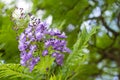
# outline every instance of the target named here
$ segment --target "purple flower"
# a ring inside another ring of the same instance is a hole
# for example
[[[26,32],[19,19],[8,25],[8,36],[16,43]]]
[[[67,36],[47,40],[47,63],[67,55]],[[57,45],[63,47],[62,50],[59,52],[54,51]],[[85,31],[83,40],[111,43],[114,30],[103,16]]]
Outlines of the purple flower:
[[[30,70],[31,71],[32,71],[34,67],[38,62],[40,59],[40,57],[36,57],[38,58],[32,58],[32,59],[29,66]]]
[[[30,47],[30,51],[34,52],[37,48],[37,46],[35,45],[31,45]]]
[[[27,46],[30,45],[31,41],[26,41],[25,43]]]
[[[32,31],[32,27],[30,26],[28,26],[25,30],[26,35],[27,34],[31,32]]]
[[[38,24],[36,28],[36,32],[45,33],[46,32],[48,27],[46,23],[47,22],[42,22]]]
[[[21,58],[20,63],[21,65],[26,66],[27,59],[26,58],[27,55],[25,55]]]
[[[52,29],[48,30],[49,34],[52,36],[60,35],[61,34],[59,30],[57,29]]]
[[[64,56],[63,54],[58,54],[56,57],[56,63],[61,66],[62,66],[63,62]]]
[[[27,45],[21,42],[20,42],[18,47],[20,51],[25,51],[27,49]]]
[[[30,31],[27,35],[27,36],[30,40],[33,36],[33,33],[31,32]]]
[[[25,42],[26,40],[26,35],[23,33],[22,33],[19,38],[21,42]]]
[[[56,59],[56,63],[61,66],[63,65],[63,59]]]
[[[24,52],[21,52],[20,57],[21,55],[21,62],[20,60],[21,65],[26,66],[26,63],[29,59],[33,57],[31,52],[26,53],[28,52],[24,51],[22,51]]]
[[[64,32],[62,34],[56,35],[60,38],[67,38],[67,37]]]
[[[27,54],[27,60],[33,57],[32,52],[30,50]]]
[[[55,52],[53,54],[52,52],[52,57],[57,57],[57,54],[59,53]]]
[[[37,40],[40,41],[43,37],[44,36],[43,33],[37,32],[35,34]]]
[[[63,52],[71,53],[71,50],[69,48],[65,47],[63,48]]]
[[[61,51],[62,52],[66,52],[70,53],[71,52],[69,48],[66,47],[66,41],[64,40],[52,39],[48,39],[50,40],[46,40],[45,43],[45,47],[48,48],[50,46],[52,46],[54,50]]]
[[[48,55],[48,50],[44,50],[42,53],[42,56],[44,56]]]
[[[21,65],[26,66],[26,61],[25,61],[21,59],[20,62]]]
[[[36,40],[34,36],[33,35],[30,39],[31,42],[37,41]]]
[[[58,65],[62,66],[64,57],[64,55],[56,52],[54,52],[53,54],[52,52],[52,57],[55,57],[55,60]]]
[[[23,59],[25,58],[27,54],[26,51],[23,51],[22,53],[21,51],[20,58]]]
[[[51,41],[50,40],[46,40],[45,43],[45,47],[47,48],[51,45]]]
[[[49,35],[53,36],[57,36],[59,38],[67,38],[67,37],[64,32],[62,33],[57,29],[49,29],[48,32]]]
[[[59,58],[63,59],[64,57],[64,55],[59,53],[56,57],[57,59],[61,59]]]
[[[61,66],[63,65],[64,54],[61,53],[69,53],[71,52],[69,48],[67,48],[66,43],[67,43],[64,39],[64,38],[68,38],[67,37],[63,31],[61,34],[60,30],[56,29],[49,28],[49,26],[45,23],[47,22],[42,22],[38,19],[34,18],[36,17],[30,17],[32,18],[29,24],[29,25],[19,37],[19,43],[18,47],[20,52],[21,52],[20,56],[21,60],[20,61],[21,65],[29,67],[30,71],[32,71],[34,67],[38,62],[40,59],[40,57],[36,57],[36,56],[40,56],[40,55],[33,52],[38,51],[39,47],[39,46],[38,42],[42,42],[42,44],[39,44],[45,48],[42,53],[41,53],[44,58],[47,54],[48,56],[49,49],[53,49],[50,51],[55,51],[51,56],[55,58],[56,65],[57,64]],[[50,47],[52,48],[49,48]]]

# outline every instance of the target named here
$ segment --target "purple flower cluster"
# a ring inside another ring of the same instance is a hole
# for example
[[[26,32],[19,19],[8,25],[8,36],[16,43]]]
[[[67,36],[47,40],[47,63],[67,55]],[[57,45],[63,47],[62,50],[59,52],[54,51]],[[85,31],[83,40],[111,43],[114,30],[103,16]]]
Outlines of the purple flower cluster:
[[[66,46],[66,41],[64,40],[54,39],[52,38],[45,41],[45,47],[48,48],[50,46],[52,46],[53,49],[57,51],[70,53],[70,51]]]
[[[31,18],[30,22],[28,26],[24,31],[19,37],[19,45],[18,47],[21,53],[20,58],[21,56],[21,62],[20,60],[21,65],[26,66],[28,66],[30,70],[31,71],[32,71],[34,67],[38,62],[40,60],[40,56],[41,54],[44,58],[44,56],[49,55],[55,58],[55,62],[59,65],[62,65],[63,63],[64,56],[63,53],[69,53],[71,52],[69,48],[66,47],[66,41],[62,39],[67,38],[67,37],[64,32],[62,33],[57,29],[53,29],[49,28],[49,26],[45,23],[47,22],[41,22],[40,19],[35,19],[35,17],[31,17]],[[37,43],[39,42],[43,42],[43,45],[44,49],[42,53],[37,55],[37,56],[34,55],[35,53],[39,48],[38,44]],[[52,54],[50,54],[48,50],[51,46],[53,50]]]

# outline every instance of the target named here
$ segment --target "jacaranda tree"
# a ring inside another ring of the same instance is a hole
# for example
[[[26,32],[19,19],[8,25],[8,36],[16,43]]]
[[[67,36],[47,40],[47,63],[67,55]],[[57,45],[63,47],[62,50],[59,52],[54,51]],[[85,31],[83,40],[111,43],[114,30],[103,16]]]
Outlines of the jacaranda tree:
[[[17,1],[13,1],[7,6],[3,0],[0,3],[0,80],[7,80],[5,79],[12,80],[119,80],[120,78],[120,46],[119,48],[120,40],[120,0],[23,0],[32,3],[29,11],[25,11],[24,7],[17,7]],[[50,24],[47,20],[48,17],[51,17]],[[39,18],[41,15],[37,13],[43,13],[41,18]]]

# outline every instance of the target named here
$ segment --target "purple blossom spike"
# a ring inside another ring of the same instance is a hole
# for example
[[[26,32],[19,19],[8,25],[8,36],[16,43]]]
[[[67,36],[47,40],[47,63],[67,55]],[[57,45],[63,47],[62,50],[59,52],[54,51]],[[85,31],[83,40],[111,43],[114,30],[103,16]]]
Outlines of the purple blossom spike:
[[[47,55],[49,56],[48,50],[51,49],[53,49],[50,51],[54,51],[53,52],[51,56],[55,58],[55,60],[56,64],[61,66],[63,65],[64,55],[63,53],[69,53],[72,51],[66,46],[67,44],[66,40],[64,40],[64,38],[68,38],[67,37],[64,32],[60,32],[60,30],[56,29],[53,28],[53,29],[49,27],[45,21],[44,22],[40,21],[41,20],[36,18],[32,16],[31,15],[31,19],[28,26],[24,31],[19,37],[19,43],[18,48],[21,53],[20,56],[21,60],[20,61],[21,65],[28,67],[30,70],[31,71],[32,71],[34,67],[38,62],[40,59],[41,58],[37,56],[43,55],[41,56],[44,57]],[[39,54],[36,54],[35,51],[40,51],[37,49],[41,48],[38,43],[39,43],[42,42],[41,46],[43,46],[42,50],[44,48],[43,52]]]

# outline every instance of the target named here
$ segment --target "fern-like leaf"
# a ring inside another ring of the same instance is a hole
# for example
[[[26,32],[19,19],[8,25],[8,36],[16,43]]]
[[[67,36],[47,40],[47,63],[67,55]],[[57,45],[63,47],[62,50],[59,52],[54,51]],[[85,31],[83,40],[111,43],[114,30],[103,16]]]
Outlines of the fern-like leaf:
[[[34,77],[30,76],[30,74],[26,72],[25,73],[25,68],[19,64],[4,64],[0,65],[0,78],[5,78],[6,77],[10,79],[17,78],[26,78],[30,80],[34,79],[32,78]]]
[[[83,29],[81,33],[78,34],[78,38],[76,42],[73,47],[73,50],[72,54],[68,57],[67,62],[68,63],[69,62],[70,64],[70,61],[78,59],[76,57],[82,56],[85,54],[82,54],[82,48],[83,50],[86,46],[87,48],[87,43],[92,35],[95,34],[98,27],[93,27],[93,29],[88,33],[86,30],[86,28]],[[74,63],[73,61],[72,63]],[[74,57],[75,57],[75,58],[74,59]],[[81,57],[80,58],[81,60]]]
[[[88,33],[86,30],[86,28],[83,29],[81,33],[78,34],[78,38],[75,44],[74,44],[72,53],[69,55],[65,63],[66,69],[64,66],[63,71],[68,71],[64,73],[67,73],[63,75],[68,76],[67,78],[71,76],[73,77],[71,73],[74,71],[74,72],[78,72],[79,69],[81,64],[83,64],[83,62],[86,58],[85,59],[86,55],[83,53],[83,49],[87,47],[89,45],[87,43],[90,39],[92,35],[96,33],[96,30],[99,28],[97,27],[93,27],[93,29]],[[75,74],[74,75],[74,76],[78,74],[77,73]]]

